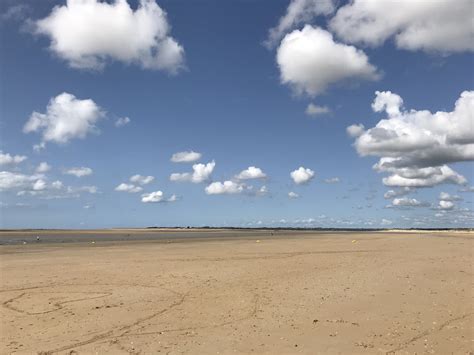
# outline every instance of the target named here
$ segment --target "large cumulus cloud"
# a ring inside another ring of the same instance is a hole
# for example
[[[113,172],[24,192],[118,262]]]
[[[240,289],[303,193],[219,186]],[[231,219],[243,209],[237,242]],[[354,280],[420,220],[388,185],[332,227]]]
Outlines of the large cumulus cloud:
[[[301,30],[295,30],[284,37],[277,51],[277,62],[280,70],[281,82],[289,85],[299,94],[305,93],[310,96],[315,96],[323,93],[331,86],[349,81],[354,82],[362,80],[378,80],[380,75],[375,66],[372,65],[364,52],[352,46],[336,42],[333,38],[332,34],[320,28],[307,25]]]
[[[72,68],[101,70],[109,60],[114,60],[129,64],[136,64],[145,69],[160,70],[175,73],[184,66],[184,49],[174,38],[169,35],[170,29],[166,14],[154,0],[140,0],[137,10],[133,10],[126,0],[116,0],[111,3],[94,0],[68,0],[65,5],[56,6],[48,16],[34,23],[35,33],[48,36],[51,40],[50,49],[59,57],[65,60]]]
[[[42,136],[41,146],[44,147],[47,141],[62,144],[68,143],[71,139],[84,139],[89,133],[98,132],[96,124],[105,114],[103,110],[91,99],[78,99],[73,95],[65,92],[50,99],[45,113],[33,112],[23,128],[23,133],[40,132]]]
[[[393,1],[367,0],[355,0],[338,9],[336,15],[330,20],[329,27],[340,38],[347,43],[354,43],[380,47],[388,39],[393,38],[397,47],[401,49],[448,53],[453,52],[474,51],[473,4],[471,0],[460,0],[452,1],[446,0],[424,1],[402,0]]]
[[[386,113],[386,118],[381,120],[372,128],[366,130],[358,136],[354,144],[357,151],[361,156],[376,156],[380,158],[374,169],[380,172],[391,174],[383,180],[384,184],[391,186],[425,187],[447,182],[458,184],[463,184],[468,181],[446,164],[474,160],[474,131],[473,127],[474,97],[474,91],[464,91],[455,103],[453,111],[447,112],[441,111],[433,113],[427,110],[406,110],[403,106],[403,99],[398,95],[389,91],[377,92],[372,107],[375,112],[382,112]]]

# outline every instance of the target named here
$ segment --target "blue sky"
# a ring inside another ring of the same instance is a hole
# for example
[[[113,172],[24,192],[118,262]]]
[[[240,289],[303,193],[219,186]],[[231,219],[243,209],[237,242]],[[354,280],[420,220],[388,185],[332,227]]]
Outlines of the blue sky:
[[[460,1],[456,7],[442,1],[437,4],[400,5],[409,18],[400,23],[390,17],[390,9],[372,7],[373,28],[364,28],[359,21],[365,5],[360,1],[333,3],[329,0],[257,1],[141,1],[102,2],[97,0],[43,1],[5,1],[0,4],[1,20],[0,175],[1,227],[6,228],[73,228],[210,225],[259,226],[386,227],[472,227],[472,160],[474,155],[472,45],[473,34],[470,2]],[[172,154],[191,151],[199,153],[193,162],[171,162]],[[192,175],[194,165],[215,161],[212,172]],[[377,170],[373,167],[380,159],[391,160]],[[117,128],[117,120],[127,117],[129,122]],[[256,167],[240,177],[236,176],[248,167]],[[172,173],[188,173],[173,180]],[[92,10],[90,17],[82,15],[85,9]],[[150,179],[129,179],[137,174]],[[124,21],[116,21],[121,8]],[[437,30],[424,31],[423,24]],[[378,99],[379,109],[371,107]]]

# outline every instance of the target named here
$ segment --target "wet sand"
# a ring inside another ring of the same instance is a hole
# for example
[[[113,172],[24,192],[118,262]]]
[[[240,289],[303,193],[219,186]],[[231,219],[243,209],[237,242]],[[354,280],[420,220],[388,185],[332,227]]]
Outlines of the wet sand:
[[[156,242],[167,242],[171,241],[176,242],[188,241],[193,238],[196,241],[231,239],[235,240],[259,237],[264,237],[287,238],[289,233],[293,236],[315,235],[314,231],[302,230],[294,230],[290,232],[285,230],[259,229],[211,229],[195,228],[191,229],[169,228],[149,229],[118,229],[96,230],[26,230],[0,231],[0,245],[5,245],[37,243],[39,238],[39,242],[44,244],[59,243],[120,242],[128,241],[133,242],[153,241]],[[336,234],[347,233],[349,232],[339,232]]]
[[[416,353],[467,354],[474,349],[473,250],[474,234],[465,232],[412,232],[337,233],[248,231],[177,231],[153,231],[153,237],[132,230],[102,233],[95,231],[74,234],[76,239],[67,239],[71,232],[42,232],[39,242],[34,242],[37,232],[20,232],[12,238],[12,232],[0,232],[0,240],[11,240],[1,247],[1,306],[0,353],[119,354],[191,353],[195,354],[280,353],[329,354]],[[56,235],[65,240],[50,240]],[[113,239],[110,235],[126,236]]]

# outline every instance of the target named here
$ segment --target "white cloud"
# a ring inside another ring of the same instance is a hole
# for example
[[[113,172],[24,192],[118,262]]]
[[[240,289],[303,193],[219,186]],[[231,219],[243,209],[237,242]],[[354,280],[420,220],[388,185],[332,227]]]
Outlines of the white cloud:
[[[229,181],[219,182],[214,182],[207,186],[205,189],[206,194],[210,195],[229,194],[238,194],[243,192],[245,188],[244,185],[233,181],[227,180]]]
[[[61,181],[57,180],[53,182],[52,181],[51,186],[52,188],[57,190],[62,189],[64,185],[63,184]]]
[[[392,198],[406,195],[411,192],[413,191],[413,189],[409,187],[404,187],[397,190],[390,190],[385,193],[384,196],[385,199],[392,199]]]
[[[268,194],[269,193],[268,189],[266,185],[264,185],[260,187],[261,188],[256,191],[256,196],[264,196]]]
[[[131,121],[129,117],[121,117],[116,120],[114,124],[115,124],[116,127],[122,127],[130,123]]]
[[[27,175],[19,173],[15,173],[7,171],[0,171],[0,191],[8,191],[18,189],[32,189],[35,182],[45,177],[41,174],[31,175]]]
[[[299,198],[299,194],[296,193],[292,191],[291,190],[288,194],[288,196],[290,199],[294,199]]]
[[[147,193],[143,194],[142,197],[141,201],[145,203],[153,203],[162,202],[163,200],[163,192],[161,191],[154,191],[156,192]]]
[[[454,208],[454,203],[452,201],[440,200],[439,203],[438,208],[444,210],[450,210]]]
[[[2,171],[0,174],[0,191],[17,191],[16,196],[30,196],[45,199],[76,198],[83,192],[94,194],[99,192],[96,186],[65,187],[61,181],[57,180],[49,183],[47,177],[43,174],[39,174],[27,175],[18,173],[14,173],[6,171]]]
[[[441,200],[450,201],[458,201],[463,199],[459,196],[455,195],[450,195],[450,194],[445,192],[441,192],[439,196],[440,201]]]
[[[355,146],[360,156],[366,156],[371,155],[380,157],[379,162],[374,165],[374,169],[380,172],[390,173],[391,175],[383,179],[384,184],[391,186],[426,187],[448,182],[458,184],[463,184],[467,182],[465,178],[451,169],[447,164],[457,162],[474,160],[474,131],[472,127],[474,107],[474,91],[464,91],[455,104],[454,110],[450,112],[439,111],[435,113],[425,110],[404,110],[402,97],[388,91],[384,92],[377,92],[372,108],[377,112],[385,111],[387,118],[379,121],[376,126],[365,131],[356,138]]]
[[[136,183],[140,185],[146,185],[154,181],[154,177],[152,176],[144,176],[137,174],[130,177],[130,181],[134,183]]]
[[[37,145],[38,150],[45,147],[45,143],[50,141],[63,144],[68,142],[72,139],[78,138],[82,139],[86,137],[89,133],[98,131],[95,125],[98,120],[104,116],[104,112],[91,99],[81,100],[68,93],[63,93],[51,99],[44,114],[36,112],[33,112],[23,128],[23,133],[37,132],[41,132],[42,136],[42,140],[41,144]]]
[[[158,203],[171,202],[175,202],[178,200],[177,196],[173,194],[172,196],[167,199],[164,196],[163,192],[161,191],[157,191],[153,192],[147,193],[142,194],[141,199],[142,203]]]
[[[46,189],[47,185],[46,181],[42,179],[39,179],[33,183],[32,189],[36,191],[41,191]]]
[[[386,219],[382,219],[381,224],[382,225],[391,225],[393,222],[390,220]]]
[[[292,29],[299,24],[310,21],[315,17],[319,15],[328,15],[334,12],[335,8],[332,0],[291,0],[285,15],[281,17],[277,26],[269,30],[269,34],[268,38],[265,42],[265,45],[269,48],[271,48],[279,42],[286,32]]]
[[[312,103],[309,103],[305,111],[306,114],[310,116],[316,116],[326,114],[331,112],[331,110],[326,106],[319,106]]]
[[[200,183],[205,182],[209,180],[213,171],[215,167],[215,162],[213,161],[206,164],[194,164],[192,168],[193,168],[193,173],[174,173],[170,175],[170,181],[181,182],[187,182]]]
[[[325,183],[332,184],[338,183],[340,182],[340,178],[338,177],[332,177],[334,178],[329,178],[324,180]]]
[[[121,183],[115,189],[115,191],[123,192],[136,193],[140,192],[144,189],[142,187],[131,184]]]
[[[395,94],[390,91],[383,91],[385,92],[376,91],[376,96],[371,106],[374,112],[381,112],[385,111],[390,116],[397,116],[401,114],[400,110],[403,105],[403,99],[399,95]]]
[[[448,193],[444,192],[440,192],[439,199],[442,200],[449,200],[451,199],[451,195]]]
[[[170,176],[170,181],[175,182],[190,182],[192,178],[192,174],[190,173],[172,173]]]
[[[90,168],[86,167],[75,167],[68,169],[63,172],[64,174],[71,175],[78,177],[78,178],[91,175],[93,172],[94,171]]]
[[[296,30],[286,35],[282,41],[277,51],[277,62],[280,70],[281,82],[289,85],[299,94],[305,93],[312,97],[325,92],[328,87],[339,83],[352,82],[363,80],[377,80],[380,76],[375,67],[370,63],[365,53],[351,46],[335,42],[331,34],[323,29],[307,25],[301,30]]]
[[[51,170],[51,166],[46,162],[42,162],[37,166],[36,171],[38,173],[45,173]]]
[[[76,188],[72,187],[68,187],[68,191],[71,193],[78,192],[86,192],[91,194],[95,194],[99,193],[98,187],[91,185],[88,186],[81,186]]]
[[[178,152],[173,154],[170,160],[173,162],[178,163],[187,163],[194,162],[202,158],[202,154],[197,152],[191,151],[181,151],[183,152]]]
[[[413,198],[409,198],[404,197],[400,198],[397,198],[393,199],[392,204],[393,207],[425,207],[429,206],[429,203],[419,201],[419,200]]]
[[[192,182],[195,183],[199,183],[203,182],[208,181],[212,173],[215,166],[215,162],[213,160],[212,162],[205,164],[197,164],[193,165],[193,169]]]
[[[400,187],[430,187],[443,183],[464,184],[468,181],[464,177],[445,165],[438,167],[416,168],[386,168],[378,169],[376,164],[376,170],[388,172],[393,174],[382,179],[383,183],[387,186]]]
[[[441,192],[439,196],[439,200],[440,200],[436,209],[443,210],[450,210],[454,209],[455,206],[454,201],[458,201],[463,199],[459,196],[455,195],[449,195],[451,194],[445,192]]]
[[[38,153],[45,149],[46,147],[46,143],[44,142],[42,142],[38,144],[34,144],[33,146],[33,150]]]
[[[460,0],[452,1],[448,0],[426,1],[401,0],[395,1],[361,0],[355,0],[340,8],[329,24],[330,29],[346,42],[377,46],[382,45],[388,38],[394,38],[397,48],[412,50],[434,51],[446,53],[451,52],[474,51],[474,30],[472,13],[473,5],[471,0]]]
[[[22,162],[27,159],[27,157],[22,155],[15,155],[13,156],[8,153],[3,153],[1,150],[0,152],[0,165],[18,164]]]
[[[355,124],[348,126],[346,129],[347,134],[351,137],[358,137],[364,133],[365,129],[364,125],[362,124]]]
[[[144,176],[138,174],[131,176],[129,180],[134,184],[123,183],[119,184],[115,189],[115,191],[133,193],[137,193],[142,191],[143,189],[140,185],[146,185],[154,181],[154,177],[152,176]]]
[[[267,176],[260,168],[252,166],[250,166],[246,169],[241,171],[236,177],[238,180],[259,179],[265,179]]]
[[[170,28],[166,14],[153,0],[140,0],[138,7],[135,11],[131,8],[126,0],[117,0],[111,3],[94,0],[68,0],[65,5],[56,6],[46,18],[40,20],[35,23],[35,32],[49,37],[51,41],[50,48],[57,56],[65,60],[72,68],[100,70],[105,66],[108,60],[115,60],[128,64],[136,64],[145,69],[164,70],[174,74],[184,66],[184,51],[182,46],[173,38],[169,36]]]
[[[296,184],[302,184],[307,183],[312,179],[313,179],[315,174],[313,170],[309,169],[310,168],[299,167],[298,169],[291,172],[290,175],[293,180]]]
[[[269,192],[267,186],[263,185],[259,188],[255,188],[254,186],[248,185],[238,180],[229,180],[221,182],[213,182],[206,187],[205,190],[206,194],[210,195],[231,194],[245,194],[246,196],[257,197],[267,196]]]
[[[175,202],[179,200],[177,199],[179,199],[177,195],[174,194],[170,196],[167,200],[167,202]]]

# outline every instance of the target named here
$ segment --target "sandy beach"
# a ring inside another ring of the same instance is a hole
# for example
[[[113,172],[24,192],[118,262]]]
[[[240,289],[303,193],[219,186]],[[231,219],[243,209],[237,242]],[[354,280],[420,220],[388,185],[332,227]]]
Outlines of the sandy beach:
[[[16,236],[8,232],[0,232],[0,239],[12,242],[1,246],[1,336],[0,353],[49,354],[158,354],[287,354],[292,353],[315,354],[415,354],[468,354],[474,350],[473,253],[474,234],[466,232],[377,232],[357,233],[225,231],[180,231],[178,236],[166,231],[144,231],[141,239],[134,231],[96,232],[83,233],[87,236],[67,243],[68,233],[60,233],[59,243],[49,239],[54,233],[19,232]],[[187,238],[185,233],[201,233],[197,238]],[[106,239],[107,233],[121,237]],[[35,242],[35,235],[40,235],[41,242]]]

